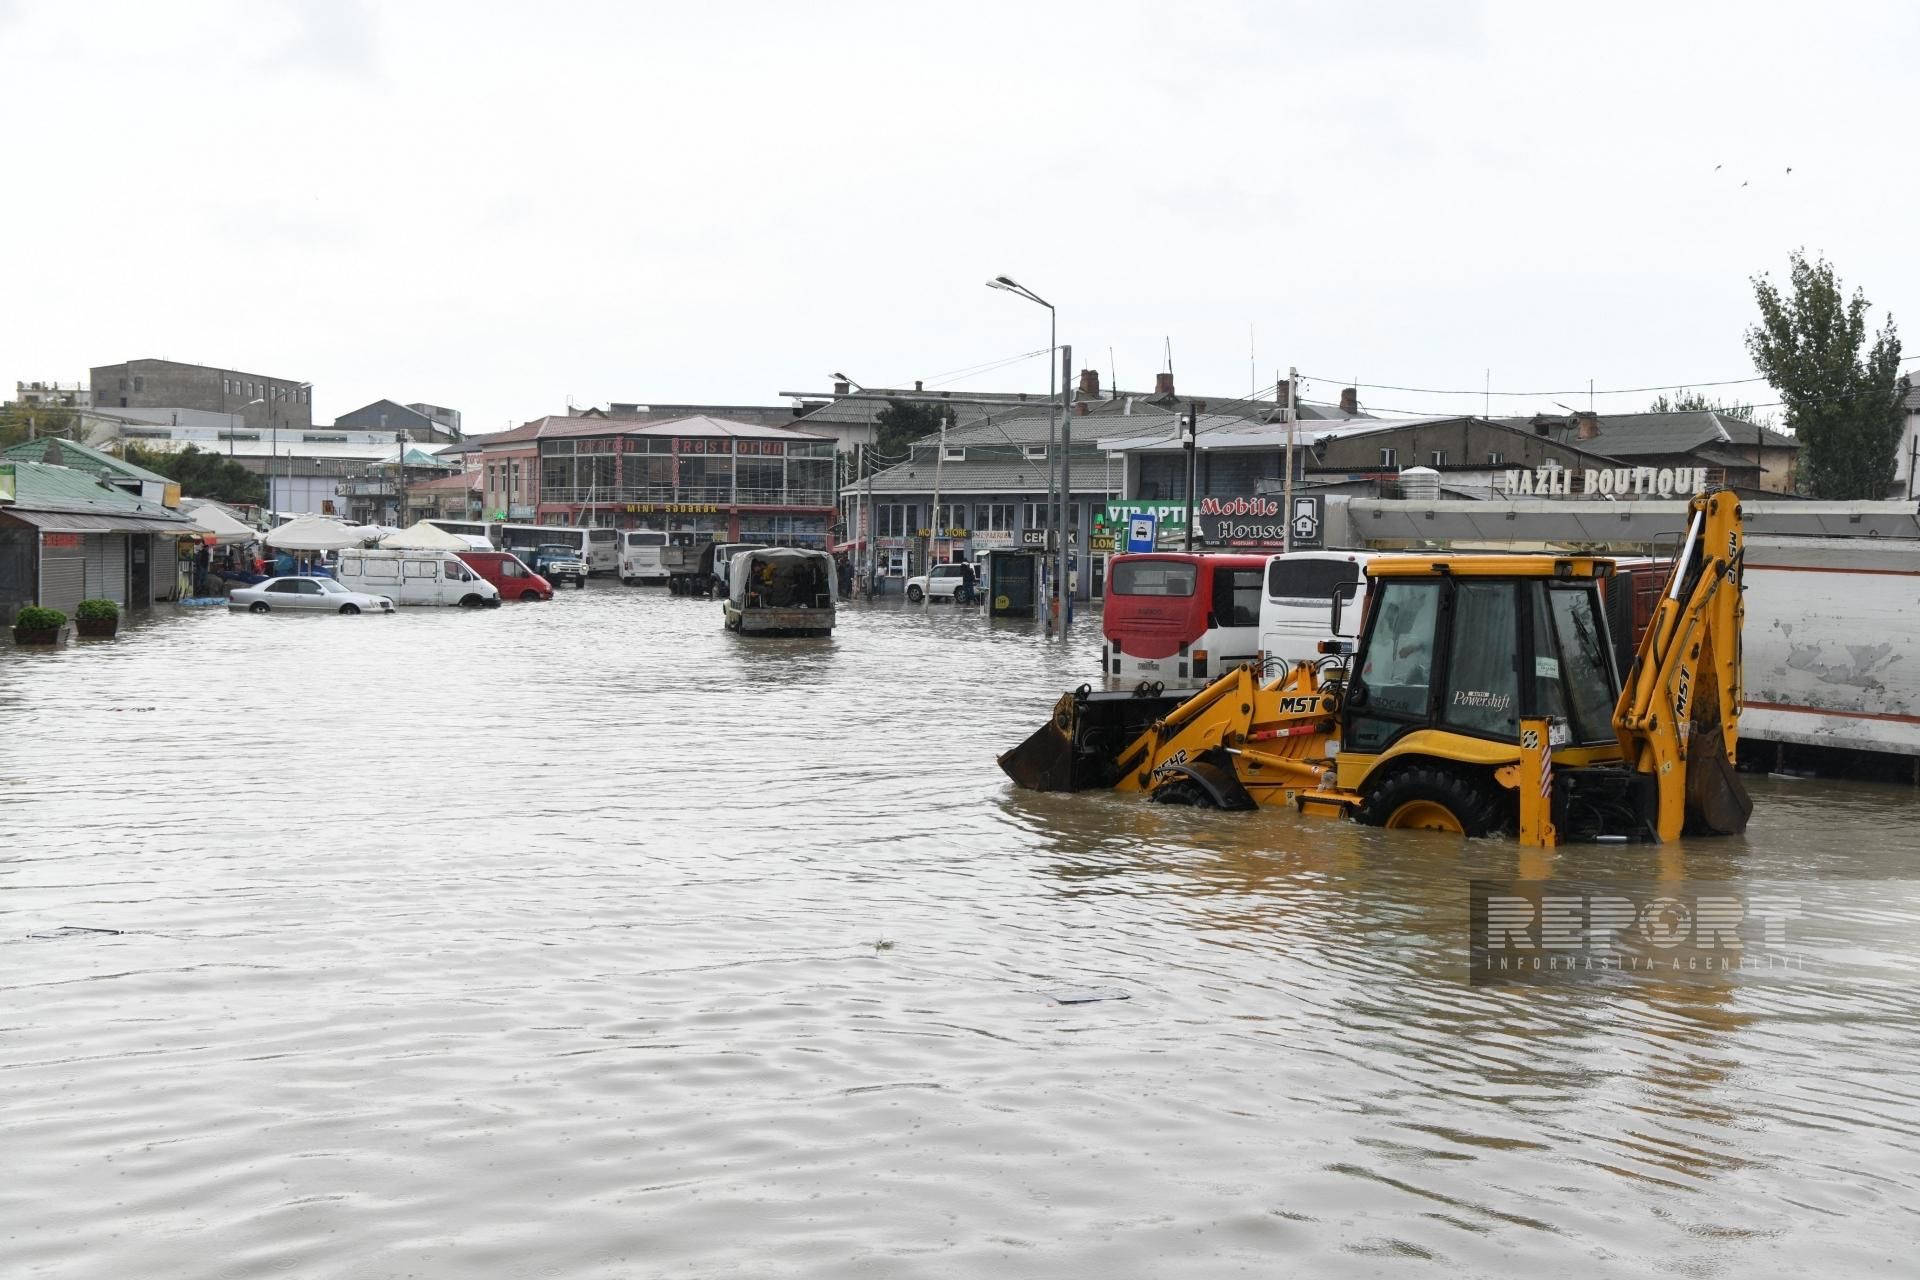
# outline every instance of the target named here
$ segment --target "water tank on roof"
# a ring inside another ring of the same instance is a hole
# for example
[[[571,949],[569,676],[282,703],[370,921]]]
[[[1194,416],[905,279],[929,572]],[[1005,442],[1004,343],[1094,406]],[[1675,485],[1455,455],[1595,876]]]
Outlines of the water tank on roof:
[[[1404,469],[1398,474],[1401,498],[1411,500],[1437,500],[1440,495],[1440,472],[1431,468],[1417,466]]]

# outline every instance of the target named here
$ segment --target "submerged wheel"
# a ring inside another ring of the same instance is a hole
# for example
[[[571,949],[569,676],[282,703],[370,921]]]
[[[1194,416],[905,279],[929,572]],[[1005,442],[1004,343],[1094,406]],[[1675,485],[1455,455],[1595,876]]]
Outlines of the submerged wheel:
[[[481,597],[476,594],[469,594],[461,599],[459,603],[463,607],[470,608],[474,608],[478,607],[484,603]]]
[[[529,588],[522,591],[520,599],[525,602],[530,602],[540,600],[540,594],[536,589]]]
[[[920,587],[916,586],[910,586],[906,591],[907,598],[910,602],[919,603],[924,597],[924,593]]]
[[[1368,793],[1355,815],[1365,824],[1387,828],[1441,831],[1475,838],[1507,830],[1512,824],[1506,794],[1485,776],[1440,764],[1410,764],[1391,773]]]
[[[1156,803],[1203,808],[1217,808],[1211,793],[1190,777],[1181,777],[1160,786],[1151,793],[1149,799]]]
[[[344,615],[356,615],[361,612],[360,608],[355,604],[350,603],[342,605],[338,613]]]
[[[270,606],[264,602],[256,601],[249,606],[249,611],[258,614],[263,614],[270,611]]]

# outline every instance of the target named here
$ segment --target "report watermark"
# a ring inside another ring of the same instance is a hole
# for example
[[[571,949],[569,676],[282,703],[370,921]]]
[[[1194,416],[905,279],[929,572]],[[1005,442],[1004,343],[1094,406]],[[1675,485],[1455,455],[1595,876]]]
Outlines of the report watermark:
[[[1819,910],[1790,885],[1676,881],[1590,883],[1567,880],[1475,880],[1470,883],[1470,983],[1478,985],[1629,974],[1656,976],[1791,975],[1810,971],[1804,927]]]

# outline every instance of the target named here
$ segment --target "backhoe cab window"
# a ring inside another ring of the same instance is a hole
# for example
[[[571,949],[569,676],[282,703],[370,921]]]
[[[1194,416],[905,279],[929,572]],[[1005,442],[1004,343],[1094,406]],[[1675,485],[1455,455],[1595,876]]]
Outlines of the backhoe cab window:
[[[1570,707],[1575,742],[1603,742],[1613,738],[1612,715],[1617,693],[1609,648],[1596,613],[1592,593],[1583,590],[1549,589],[1559,670]]]
[[[1427,713],[1433,666],[1434,644],[1441,584],[1437,582],[1387,582],[1383,585],[1375,624],[1361,676],[1367,690],[1367,712],[1424,719]]]
[[[1515,586],[1512,582],[1460,582],[1456,585],[1451,624],[1451,672],[1442,712],[1445,724],[1472,733],[1517,740],[1517,700]]]

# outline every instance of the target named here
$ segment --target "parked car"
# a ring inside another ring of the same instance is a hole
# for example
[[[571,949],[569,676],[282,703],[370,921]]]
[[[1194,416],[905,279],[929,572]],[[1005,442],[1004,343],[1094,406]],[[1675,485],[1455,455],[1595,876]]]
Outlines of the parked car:
[[[531,560],[531,568],[552,582],[568,580],[577,588],[584,588],[590,571],[588,563],[580,558],[575,548],[562,544],[543,544],[534,548]]]
[[[964,585],[968,566],[961,564],[933,565],[929,574],[910,578],[906,586],[906,594],[909,601],[918,602],[928,596],[935,600],[956,601]],[[980,585],[984,580],[984,574],[978,566],[972,566],[974,581],[972,600],[978,600],[982,594]]]
[[[512,551],[474,551],[457,552],[458,558],[496,588],[503,600],[535,601],[552,599],[555,590],[548,579],[530,568]]]
[[[243,609],[256,614],[280,609],[328,612],[341,614],[392,613],[396,606],[390,597],[349,590],[333,579],[297,576],[272,578],[251,587],[238,588],[229,593],[229,609]]]
[[[402,606],[423,605],[456,605],[464,607],[498,607],[502,601],[500,591],[452,552],[348,548],[339,552],[336,573],[340,583],[348,588],[384,594]]]

